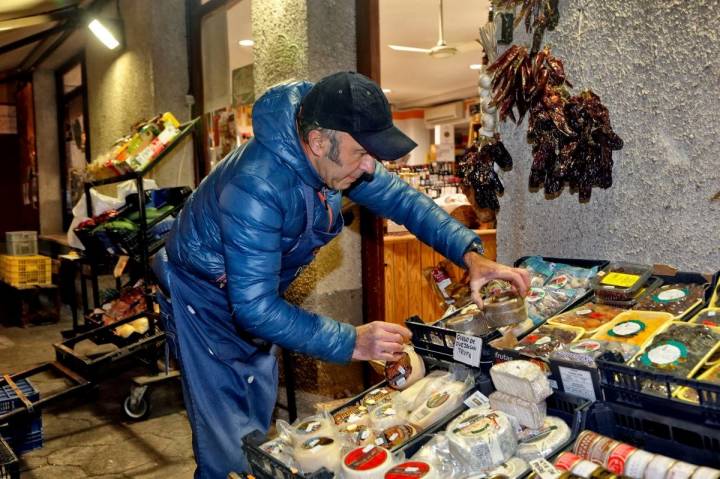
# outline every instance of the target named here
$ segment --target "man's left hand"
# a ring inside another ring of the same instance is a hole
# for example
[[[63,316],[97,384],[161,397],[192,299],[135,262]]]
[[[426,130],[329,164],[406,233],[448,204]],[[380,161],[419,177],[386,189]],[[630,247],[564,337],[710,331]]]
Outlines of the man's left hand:
[[[479,308],[483,308],[483,301],[480,292],[481,288],[490,281],[494,279],[498,279],[505,280],[511,283],[519,294],[524,297],[527,293],[530,285],[530,278],[527,270],[509,267],[495,262],[486,258],[475,252],[467,252],[463,258],[468,269],[469,283],[472,298]]]

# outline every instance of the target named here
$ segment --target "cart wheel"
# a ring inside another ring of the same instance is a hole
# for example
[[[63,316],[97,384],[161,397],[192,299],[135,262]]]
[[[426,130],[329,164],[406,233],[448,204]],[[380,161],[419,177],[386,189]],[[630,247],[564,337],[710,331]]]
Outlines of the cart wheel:
[[[150,414],[150,406],[149,402],[145,396],[140,397],[137,401],[133,401],[133,396],[131,395],[125,398],[123,405],[123,411],[128,418],[134,420],[143,420]]]

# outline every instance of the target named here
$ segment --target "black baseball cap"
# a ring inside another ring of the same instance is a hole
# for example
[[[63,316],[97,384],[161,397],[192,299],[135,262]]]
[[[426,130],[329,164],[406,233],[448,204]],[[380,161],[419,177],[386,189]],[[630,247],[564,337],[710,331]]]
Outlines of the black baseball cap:
[[[356,72],[338,72],[322,79],[313,86],[302,101],[301,117],[306,121],[316,122],[320,127],[345,132],[349,134],[372,155],[381,160],[396,160],[408,154],[417,144],[393,125],[391,109],[385,95],[377,84],[365,76]]]

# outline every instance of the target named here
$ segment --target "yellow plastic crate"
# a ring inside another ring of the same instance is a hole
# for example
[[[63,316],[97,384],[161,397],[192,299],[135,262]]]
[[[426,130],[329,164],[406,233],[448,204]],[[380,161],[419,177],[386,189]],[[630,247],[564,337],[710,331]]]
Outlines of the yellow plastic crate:
[[[39,255],[27,256],[18,256],[0,255],[0,277],[4,282],[17,287],[36,285],[43,285],[52,284],[52,269],[51,258]]]

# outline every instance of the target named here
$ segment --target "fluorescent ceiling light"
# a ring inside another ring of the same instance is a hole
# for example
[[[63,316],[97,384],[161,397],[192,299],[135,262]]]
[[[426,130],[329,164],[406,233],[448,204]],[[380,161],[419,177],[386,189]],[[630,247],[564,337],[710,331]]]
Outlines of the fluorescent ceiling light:
[[[471,64],[469,67],[470,69],[475,70],[479,70],[484,66],[481,64]]]
[[[428,49],[427,49],[412,47],[403,46],[395,45],[388,45],[388,47],[394,50],[399,51],[417,52],[422,53],[428,53],[432,50]]]
[[[113,50],[117,48],[121,44],[110,31],[97,19],[93,19],[88,25],[89,28],[92,32],[108,49]]]
[[[391,93],[391,91],[393,90],[384,88],[382,89],[383,93],[387,94]]]
[[[244,39],[238,41],[238,44],[243,47],[250,47],[254,46],[254,41],[251,39]]]

